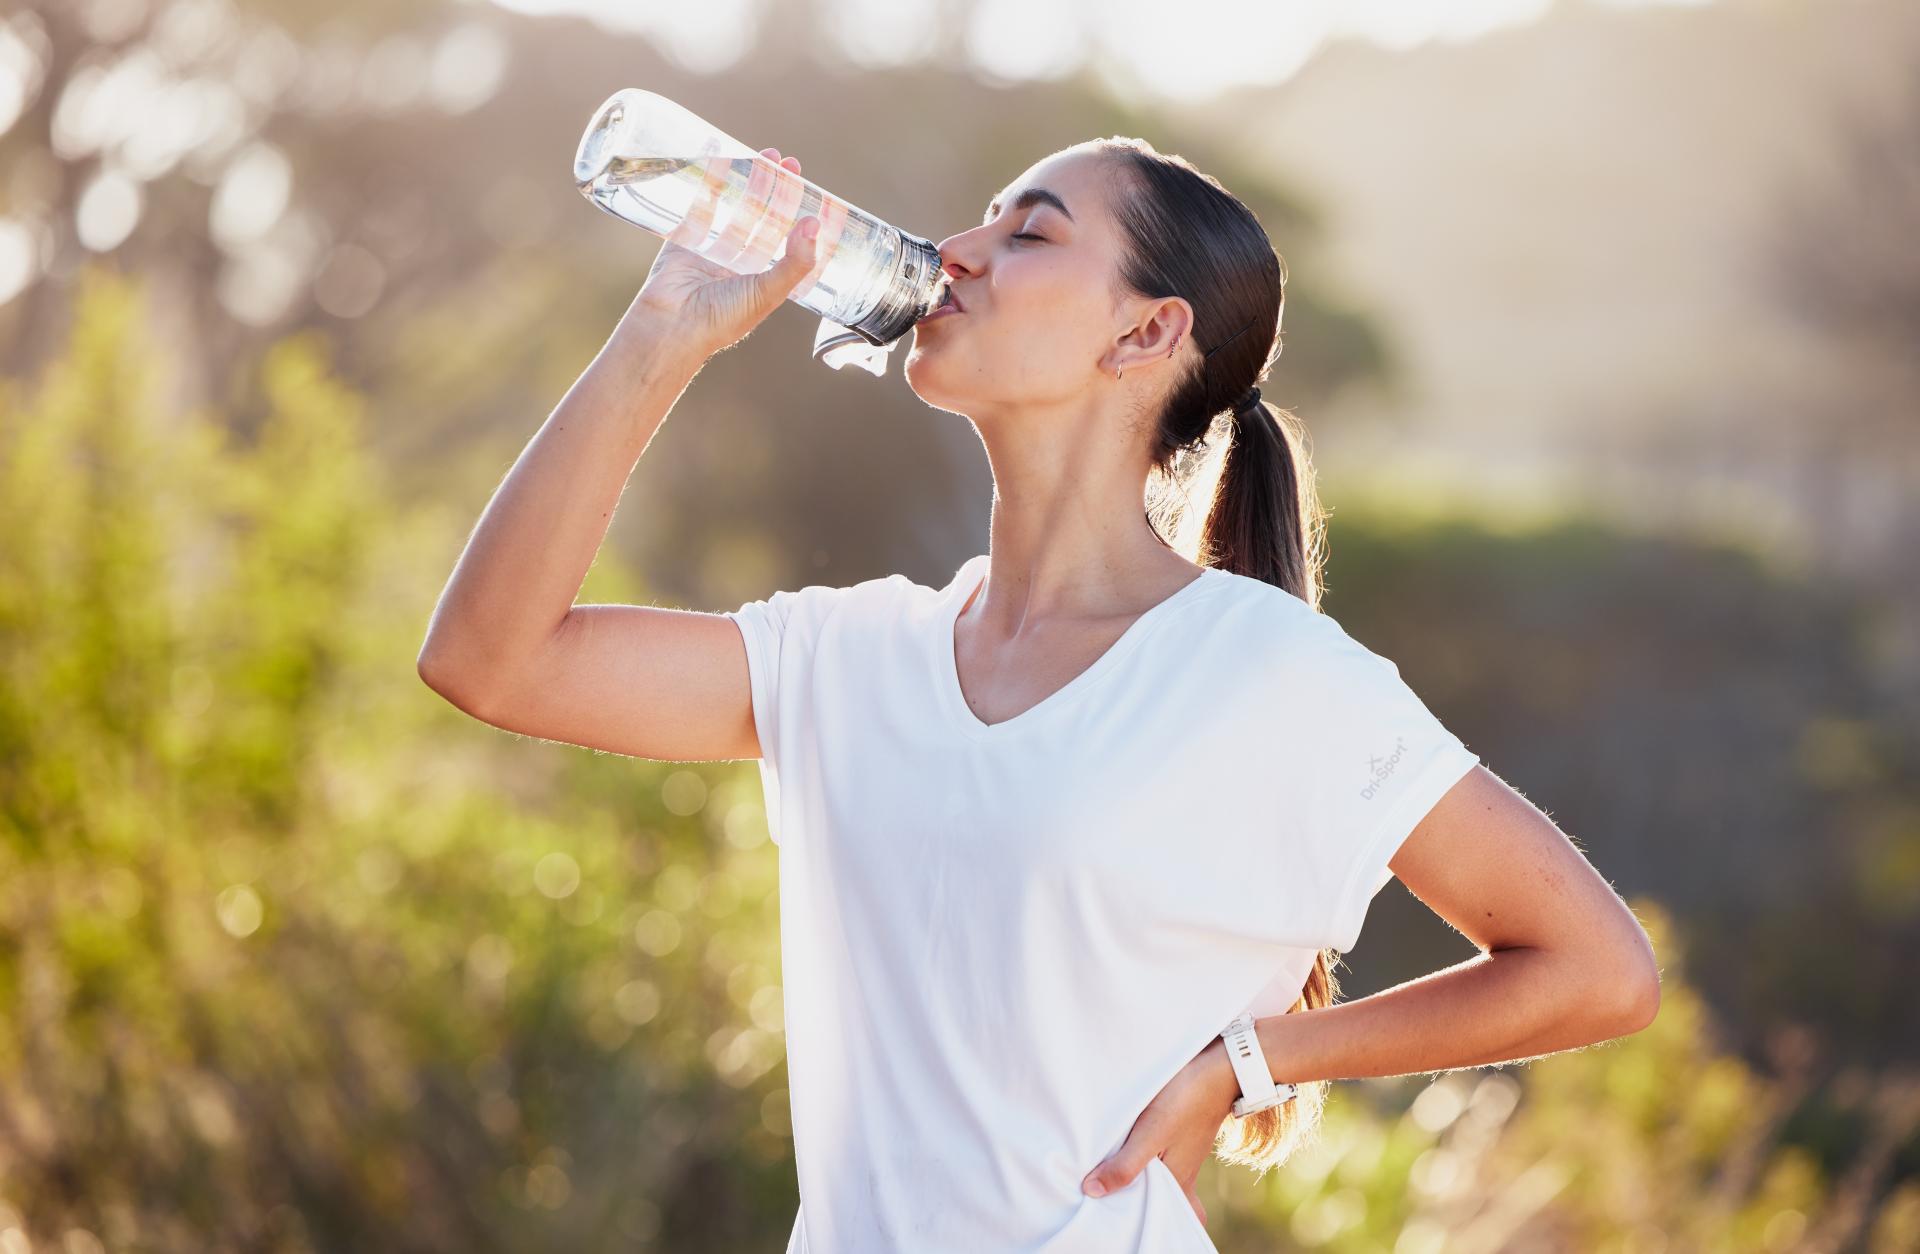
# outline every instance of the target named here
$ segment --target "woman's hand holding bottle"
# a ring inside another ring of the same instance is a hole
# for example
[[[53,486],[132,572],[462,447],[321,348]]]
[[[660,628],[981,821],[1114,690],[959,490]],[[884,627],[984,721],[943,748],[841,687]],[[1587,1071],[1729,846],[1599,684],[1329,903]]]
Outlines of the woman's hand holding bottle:
[[[771,314],[815,267],[818,219],[812,216],[798,222],[785,237],[786,250],[779,260],[758,273],[741,274],[697,253],[681,243],[703,241],[710,230],[717,199],[711,190],[700,197],[661,247],[645,281],[621,321],[620,335],[636,324],[649,339],[668,338],[702,361],[740,341]],[[772,257],[771,241],[758,238],[743,240],[735,261],[755,250]],[[766,148],[761,153],[798,175],[801,165],[796,157],[782,158],[776,148]],[[765,178],[766,194],[772,196],[774,179]],[[763,176],[757,169],[753,177],[757,185]]]

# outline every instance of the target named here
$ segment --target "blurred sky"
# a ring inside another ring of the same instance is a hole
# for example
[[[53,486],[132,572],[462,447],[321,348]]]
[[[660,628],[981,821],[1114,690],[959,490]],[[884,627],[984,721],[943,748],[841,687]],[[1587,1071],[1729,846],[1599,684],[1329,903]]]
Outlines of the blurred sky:
[[[1430,41],[1455,42],[1536,20],[1555,5],[1552,0],[1190,0],[1174,9],[1157,0],[978,0],[958,4],[939,0],[823,0],[831,42],[855,64],[874,68],[914,63],[932,52],[946,23],[964,22],[964,47],[974,69],[984,78],[1018,82],[1059,77],[1087,66],[1172,99],[1197,100],[1231,87],[1274,83],[1287,79],[1329,42],[1355,38],[1392,48],[1411,48]],[[642,33],[691,72],[721,72],[749,51],[764,0],[704,0],[697,4],[642,3],[637,0],[494,0],[503,7],[526,14],[582,14],[614,30]],[[1603,7],[1700,6],[1713,0],[1583,0]]]
[[[338,20],[287,24],[292,0],[39,0],[44,9],[0,10],[0,138],[13,144],[0,171],[0,349],[25,364],[53,309],[35,301],[90,253],[156,271],[179,265],[183,292],[211,292],[210,321],[181,355],[306,317],[346,324],[422,298],[437,241],[509,255],[541,212],[530,159],[487,179],[499,190],[467,239],[418,192],[370,208],[346,191],[384,167],[342,168],[340,153],[295,137],[356,127],[395,161],[428,136],[471,134],[457,119],[516,89],[522,115],[559,107],[542,54],[601,57],[588,80],[631,84],[641,40],[705,81],[686,98],[721,127],[745,126],[754,94],[784,103],[789,83],[729,80],[780,65],[787,39],[856,68],[972,72],[957,89],[1072,77],[1059,91],[972,93],[1022,111],[1104,93],[1165,143],[1198,142],[1237,161],[1235,176],[1312,206],[1319,236],[1284,232],[1275,244],[1328,305],[1365,311],[1391,361],[1380,380],[1320,399],[1302,392],[1290,358],[1271,393],[1312,425],[1316,465],[1418,500],[1444,491],[1476,505],[1558,512],[1590,496],[1595,510],[1668,533],[1696,529],[1905,589],[1920,625],[1920,583],[1889,577],[1920,543],[1920,459],[1913,455],[1911,199],[1920,12],[1909,0],[1270,0],[1196,0],[1171,8],[1130,0],[429,0],[365,31]],[[1021,151],[947,191],[968,214],[1036,151]],[[515,154],[569,143],[577,124],[553,114],[506,142]],[[586,23],[538,18],[583,12],[615,33],[601,41]],[[930,106],[901,101],[907,128]]]

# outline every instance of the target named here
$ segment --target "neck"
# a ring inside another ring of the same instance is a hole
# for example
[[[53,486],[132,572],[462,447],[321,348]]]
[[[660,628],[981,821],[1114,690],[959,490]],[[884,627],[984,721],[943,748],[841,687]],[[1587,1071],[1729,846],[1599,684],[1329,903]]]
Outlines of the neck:
[[[973,609],[1012,631],[1030,618],[1095,618],[1137,614],[1194,576],[1195,565],[1166,545],[1145,518],[1145,459],[1125,459],[1115,440],[1092,438],[1090,423],[1047,441],[986,440],[995,485],[990,530],[990,593],[975,598]]]

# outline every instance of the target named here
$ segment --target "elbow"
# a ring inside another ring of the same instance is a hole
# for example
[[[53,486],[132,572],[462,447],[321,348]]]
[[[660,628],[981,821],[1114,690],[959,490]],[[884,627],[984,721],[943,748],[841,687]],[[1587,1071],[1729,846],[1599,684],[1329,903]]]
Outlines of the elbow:
[[[1656,968],[1651,974],[1641,976],[1630,982],[1623,994],[1624,1007],[1621,1013],[1620,1028],[1616,1035],[1631,1035],[1650,1027],[1657,1016],[1661,1000],[1661,988],[1658,972]]]
[[[451,671],[447,663],[432,650],[431,646],[424,646],[416,658],[416,671],[423,683],[430,689],[456,707],[468,712],[472,711],[473,703],[465,693],[465,687]]]
[[[431,645],[423,645],[416,659],[416,671],[423,683],[436,692],[444,692],[443,665],[433,653]]]
[[[1661,1000],[1661,977],[1656,957],[1650,943],[1643,932],[1613,966],[1602,1002],[1611,1007],[1609,1036],[1633,1035],[1649,1027],[1656,1020]]]

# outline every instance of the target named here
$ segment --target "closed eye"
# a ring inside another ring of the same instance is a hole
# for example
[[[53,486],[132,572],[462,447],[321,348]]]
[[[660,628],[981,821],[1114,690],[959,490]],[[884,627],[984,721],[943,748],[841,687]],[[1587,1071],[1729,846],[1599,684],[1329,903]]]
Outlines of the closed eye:
[[[1043,240],[1044,237],[1035,234],[1027,233],[1015,233],[1009,238],[1018,239],[1024,239]]]

